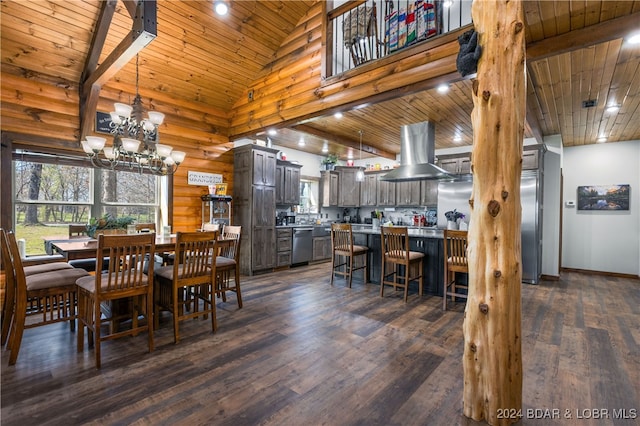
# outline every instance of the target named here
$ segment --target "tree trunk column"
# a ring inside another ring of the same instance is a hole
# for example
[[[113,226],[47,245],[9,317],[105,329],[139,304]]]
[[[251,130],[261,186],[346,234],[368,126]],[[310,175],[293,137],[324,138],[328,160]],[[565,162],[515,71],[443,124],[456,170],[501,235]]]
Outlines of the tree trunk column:
[[[524,19],[521,0],[473,0],[472,17],[482,50],[472,94],[474,105],[472,120],[474,136],[472,156],[473,188],[471,201],[471,223],[468,237],[469,291],[463,328],[465,342],[463,363],[464,375],[463,414],[475,420],[484,420],[493,425],[514,423],[520,419],[522,403],[521,313],[521,213],[520,192],[522,152],[526,100]]]

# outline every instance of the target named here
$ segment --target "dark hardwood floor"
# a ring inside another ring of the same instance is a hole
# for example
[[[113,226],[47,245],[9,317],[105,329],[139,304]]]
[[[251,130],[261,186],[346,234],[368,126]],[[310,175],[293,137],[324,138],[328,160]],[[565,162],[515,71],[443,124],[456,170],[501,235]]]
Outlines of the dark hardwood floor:
[[[355,280],[351,290],[339,279],[330,287],[329,264],[325,263],[242,279],[244,308],[238,311],[235,296],[230,295],[227,303],[218,302],[219,332],[211,334],[209,321],[195,320],[181,324],[181,343],[174,345],[169,314],[163,315],[160,329],[156,331],[156,351],[147,354],[144,334],[103,343],[102,370],[94,369],[93,349],[77,355],[74,335],[65,323],[26,330],[18,364],[8,368],[8,351],[2,351],[1,421],[3,425],[143,424],[234,425],[428,425],[477,424],[462,417],[462,337],[463,305],[443,313],[440,297],[409,295],[409,304],[402,303],[402,292],[388,291],[381,300],[378,286]],[[640,281],[567,272],[558,280],[523,286],[523,418],[520,425],[640,425]],[[536,418],[545,414],[555,417],[557,408],[560,419]]]

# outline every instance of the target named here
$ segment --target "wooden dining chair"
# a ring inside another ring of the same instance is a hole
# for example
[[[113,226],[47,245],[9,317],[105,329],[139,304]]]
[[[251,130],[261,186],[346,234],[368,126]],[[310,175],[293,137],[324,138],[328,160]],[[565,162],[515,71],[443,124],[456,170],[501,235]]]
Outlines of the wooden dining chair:
[[[155,223],[138,223],[134,224],[136,232],[156,232],[156,227]]]
[[[71,330],[75,329],[76,307],[76,279],[89,275],[85,270],[64,266],[62,262],[46,264],[50,269],[40,265],[36,267],[24,267],[14,233],[2,231],[1,235],[2,261],[6,279],[6,289],[2,322],[2,343],[7,345],[10,350],[9,365],[14,365],[17,360],[22,340],[24,329],[36,327],[69,320]],[[24,272],[26,268],[29,275]]]
[[[350,289],[352,285],[353,271],[364,269],[364,283],[369,283],[368,254],[368,247],[364,246],[354,245],[353,238],[352,228],[351,224],[345,223],[333,223],[331,227],[332,261],[332,271],[330,283],[332,285],[336,274],[344,276],[348,283]],[[358,258],[362,258],[362,265],[354,267]],[[340,270],[343,266],[345,270]]]
[[[407,227],[399,227],[395,226],[391,227],[383,226],[381,230],[382,267],[380,296],[383,297],[385,285],[393,286],[394,289],[400,288],[404,289],[404,302],[408,302],[408,288],[411,281],[418,280],[419,284],[419,295],[423,295],[423,265],[424,253],[418,252],[410,251],[408,229]],[[387,272],[387,265],[392,265],[391,272]]]
[[[86,225],[82,224],[69,224],[68,227],[68,236],[70,239],[75,238],[80,238],[87,237],[87,229]]]
[[[101,367],[101,342],[129,335],[136,335],[147,330],[149,352],[154,350],[152,317],[153,309],[153,262],[148,263],[149,275],[143,272],[145,265],[143,260],[155,251],[155,234],[115,235],[100,234],[98,238],[97,253],[106,256],[109,260],[108,269],[103,269],[104,256],[98,256],[98,270],[104,272],[77,280],[78,294],[78,319],[80,323],[77,335],[77,351],[82,352],[84,348],[84,327],[87,326],[89,347],[94,347],[96,369]],[[122,330],[118,327],[109,327],[109,332],[103,335],[102,322],[111,321],[110,317],[103,319],[101,305],[114,303],[123,299],[131,299],[131,329]],[[139,315],[144,316],[144,323],[139,323]]]
[[[212,262],[212,254],[217,253],[217,246],[218,232],[178,232],[176,236],[175,253],[175,261],[173,265],[160,267],[155,270],[155,288],[154,292],[155,308],[155,326],[159,326],[160,311],[165,310],[171,312],[173,316],[174,343],[179,343],[179,321],[200,316],[206,317],[211,314],[212,328],[213,333],[217,328],[215,304],[216,262]]]
[[[447,310],[447,301],[449,297],[455,302],[457,298],[467,299],[468,285],[459,283],[457,273],[463,273],[468,274],[467,243],[467,231],[451,230],[445,230],[443,239],[444,243],[444,280],[443,303],[443,310]],[[459,291],[464,289],[464,292]]]
[[[217,275],[216,284],[216,293],[226,303],[226,292],[231,291],[235,292],[238,304],[238,308],[242,308],[242,302],[240,282],[240,271],[239,262],[241,231],[242,226],[234,226],[228,225],[223,228],[223,233],[218,244],[219,248],[218,254],[216,257],[216,271]]]

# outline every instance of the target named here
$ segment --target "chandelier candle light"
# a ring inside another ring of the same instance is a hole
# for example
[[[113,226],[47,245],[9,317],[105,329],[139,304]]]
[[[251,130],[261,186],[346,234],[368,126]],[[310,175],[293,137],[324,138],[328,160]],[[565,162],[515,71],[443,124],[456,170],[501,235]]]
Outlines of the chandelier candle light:
[[[184,160],[186,153],[181,151],[174,151],[171,146],[158,143],[159,139],[158,128],[164,120],[164,114],[156,111],[148,111],[148,118],[143,119],[144,112],[138,86],[138,59],[136,55],[136,94],[132,106],[121,103],[114,103],[115,111],[110,113],[111,118],[110,131],[113,136],[113,146],[105,146],[106,138],[95,136],[88,136],[81,143],[84,151],[89,157],[93,166],[98,168],[113,169],[120,165],[132,169],[137,169],[141,172],[146,171],[156,175],[164,175],[173,174]],[[99,157],[101,151],[104,158]]]

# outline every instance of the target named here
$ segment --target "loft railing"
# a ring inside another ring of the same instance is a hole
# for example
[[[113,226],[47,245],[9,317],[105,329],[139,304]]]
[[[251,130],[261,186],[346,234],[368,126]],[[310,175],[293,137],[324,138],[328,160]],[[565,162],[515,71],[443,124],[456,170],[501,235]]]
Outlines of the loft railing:
[[[471,23],[471,0],[378,0],[356,0],[344,2],[327,13],[327,49],[326,56],[328,60],[327,77],[341,74],[364,64],[384,57]]]

